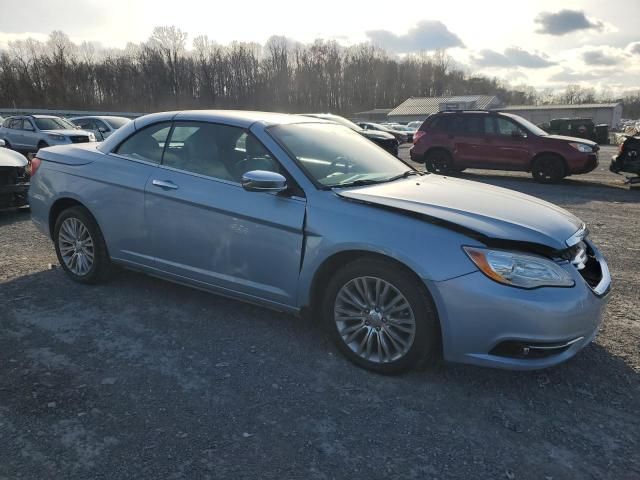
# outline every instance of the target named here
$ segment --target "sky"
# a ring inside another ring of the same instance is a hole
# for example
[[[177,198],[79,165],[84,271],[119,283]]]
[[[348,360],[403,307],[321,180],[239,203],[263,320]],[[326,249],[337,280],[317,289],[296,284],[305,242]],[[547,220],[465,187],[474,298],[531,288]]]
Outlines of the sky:
[[[527,84],[539,89],[561,89],[571,82],[617,94],[640,89],[640,0],[536,0],[376,1],[325,0],[313,2],[302,0],[244,0],[235,2],[210,0],[83,0],[0,0],[0,48],[6,47],[8,41],[30,37],[43,40],[54,30],[63,30],[74,42],[91,41],[107,47],[123,48],[128,42],[138,43],[147,40],[155,26],[174,25],[189,34],[188,45],[195,36],[204,35],[222,45],[235,41],[265,42],[272,35],[284,36],[307,44],[317,39],[332,39],[346,46],[362,42],[371,42],[397,55],[446,49],[450,56],[469,73],[495,76],[514,85]]]

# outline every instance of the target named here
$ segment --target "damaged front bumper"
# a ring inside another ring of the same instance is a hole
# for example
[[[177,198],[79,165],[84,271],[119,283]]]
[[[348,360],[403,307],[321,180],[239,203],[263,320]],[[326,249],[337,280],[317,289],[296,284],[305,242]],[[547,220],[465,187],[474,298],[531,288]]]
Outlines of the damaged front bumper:
[[[20,183],[9,185],[0,185],[0,209],[13,208],[19,208],[28,205],[28,196],[27,196],[30,184],[29,181],[25,183]]]

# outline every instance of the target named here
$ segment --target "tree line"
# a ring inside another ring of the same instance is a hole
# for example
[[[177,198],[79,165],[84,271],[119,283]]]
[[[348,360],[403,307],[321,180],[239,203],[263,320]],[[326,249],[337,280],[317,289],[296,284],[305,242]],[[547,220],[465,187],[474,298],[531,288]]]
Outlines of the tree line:
[[[308,45],[295,43],[284,37],[271,37],[264,45],[236,42],[223,47],[203,35],[193,39],[192,48],[187,49],[187,34],[176,27],[156,27],[148,41],[138,44],[129,44],[123,49],[103,49],[89,43],[75,44],[62,32],[53,32],[45,43],[32,39],[9,42],[7,49],[0,52],[0,106],[7,108],[36,108],[148,112],[172,109],[201,108],[226,108],[267,110],[289,112],[330,112],[348,114],[373,108],[392,108],[411,96],[471,95],[482,94],[497,95],[505,104],[531,104],[540,102],[540,95],[530,86],[511,87],[494,78],[470,74],[454,64],[445,52],[410,55],[400,58],[370,44],[343,47],[333,41],[318,40]]]

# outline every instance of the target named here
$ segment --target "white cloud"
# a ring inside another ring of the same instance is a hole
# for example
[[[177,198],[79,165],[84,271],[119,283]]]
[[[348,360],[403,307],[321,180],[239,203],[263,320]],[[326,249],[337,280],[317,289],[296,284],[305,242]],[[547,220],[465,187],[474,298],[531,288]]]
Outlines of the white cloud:
[[[409,29],[407,33],[398,35],[388,30],[371,30],[366,32],[367,37],[375,44],[396,53],[408,53],[424,51],[444,49],[456,47],[464,47],[462,40],[454,33],[449,30],[442,22],[438,21],[423,20],[419,22],[413,27]]]

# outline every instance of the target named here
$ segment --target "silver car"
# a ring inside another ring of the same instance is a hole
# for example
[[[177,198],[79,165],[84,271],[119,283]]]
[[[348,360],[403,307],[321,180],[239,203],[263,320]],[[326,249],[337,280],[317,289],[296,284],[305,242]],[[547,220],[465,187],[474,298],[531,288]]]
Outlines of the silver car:
[[[125,117],[111,116],[99,116],[90,116],[74,117],[69,119],[73,124],[86,131],[90,131],[94,134],[97,141],[102,141],[110,136],[118,129],[130,122],[131,120]]]
[[[186,111],[146,115],[126,125],[102,143],[48,148],[33,160],[29,196],[34,224],[53,239],[59,262],[73,281],[95,284],[107,278],[114,263],[173,281],[296,314],[306,313],[324,323],[340,350],[357,365],[379,372],[396,373],[430,361],[441,353],[446,360],[513,369],[533,369],[551,366],[567,360],[596,337],[610,283],[608,267],[583,223],[569,212],[535,198],[504,189],[438,175],[422,174],[346,127],[314,118],[268,113],[221,111]]]
[[[7,148],[26,153],[32,153],[49,146],[76,143],[95,142],[95,135],[91,132],[77,129],[75,125],[60,117],[45,115],[13,116],[5,120],[0,128],[0,139],[4,140]]]

